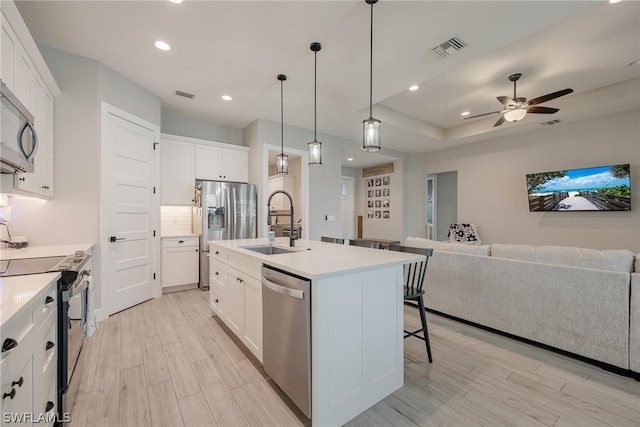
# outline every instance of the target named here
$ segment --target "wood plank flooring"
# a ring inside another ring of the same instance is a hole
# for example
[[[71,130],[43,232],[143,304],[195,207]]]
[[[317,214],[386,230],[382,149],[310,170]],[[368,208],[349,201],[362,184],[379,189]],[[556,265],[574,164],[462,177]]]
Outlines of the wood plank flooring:
[[[102,322],[98,331],[85,341],[82,353],[85,363],[77,400],[71,414],[71,426],[288,426],[309,425],[272,384],[256,361],[240,349],[211,314],[208,305],[208,292],[190,290],[168,294],[119,313]],[[640,382],[605,371],[591,365],[498,335],[428,313],[434,364],[428,364],[424,342],[415,338],[405,339],[405,386],[349,422],[347,426],[531,426],[535,427],[594,426],[640,426]],[[417,309],[405,307],[405,323],[408,329],[419,326]]]

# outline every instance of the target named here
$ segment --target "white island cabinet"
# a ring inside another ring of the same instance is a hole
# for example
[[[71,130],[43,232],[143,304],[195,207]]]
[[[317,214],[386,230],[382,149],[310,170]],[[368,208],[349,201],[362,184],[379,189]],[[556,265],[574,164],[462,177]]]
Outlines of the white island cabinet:
[[[267,256],[244,247],[270,244],[264,239],[242,240],[211,241],[211,272],[218,279],[211,287],[211,307],[254,353],[262,361],[262,317],[260,276],[256,277],[262,265],[266,264],[307,279],[311,280],[311,421],[313,426],[329,426],[342,425],[398,389],[403,385],[403,265],[424,258],[418,255],[303,240],[296,241],[295,252]],[[244,272],[248,279],[241,284],[235,272]],[[279,238],[275,246],[286,246],[288,239]],[[257,354],[247,342],[253,342],[259,350]],[[243,310],[243,316],[237,316]]]

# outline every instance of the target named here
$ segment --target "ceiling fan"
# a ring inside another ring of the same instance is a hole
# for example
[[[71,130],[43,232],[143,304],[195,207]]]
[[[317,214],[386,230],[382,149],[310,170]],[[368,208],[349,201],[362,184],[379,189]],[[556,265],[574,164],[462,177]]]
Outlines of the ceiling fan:
[[[503,104],[504,108],[503,110],[481,114],[464,118],[465,120],[493,114],[503,114],[493,126],[496,127],[507,121],[514,123],[519,121],[525,117],[527,113],[542,114],[555,114],[560,109],[547,107],[538,106],[536,105],[574,92],[569,88],[535,98],[528,101],[523,97],[517,97],[516,92],[516,83],[522,75],[521,73],[516,73],[509,76],[508,79],[513,82],[514,88],[514,93],[513,98],[506,96],[501,96],[497,97],[498,101]]]

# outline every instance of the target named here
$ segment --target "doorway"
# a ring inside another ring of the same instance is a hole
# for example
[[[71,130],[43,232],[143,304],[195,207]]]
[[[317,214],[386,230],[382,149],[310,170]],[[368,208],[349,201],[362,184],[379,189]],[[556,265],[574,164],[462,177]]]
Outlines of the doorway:
[[[266,236],[270,228],[266,221],[267,216],[266,209],[269,194],[278,189],[283,189],[292,195],[294,211],[294,221],[300,233],[298,237],[307,239],[309,235],[308,206],[308,177],[307,152],[284,147],[285,153],[288,157],[288,175],[280,175],[276,174],[275,158],[280,152],[280,147],[265,145],[264,160],[266,173],[263,179],[262,205],[266,211],[258,212],[262,226],[258,229],[262,231],[262,236]],[[274,230],[277,236],[288,236],[290,232],[290,218],[287,216],[273,217]],[[289,214],[289,199],[282,195],[276,195],[271,201],[272,211],[278,211],[283,214]]]
[[[347,176],[341,176],[341,237],[345,239],[351,239],[355,238],[355,229],[354,225],[355,217],[355,178]]]
[[[457,223],[457,171],[447,172],[427,175],[426,180],[425,213],[426,237],[432,240],[447,240],[449,228],[450,224]]]

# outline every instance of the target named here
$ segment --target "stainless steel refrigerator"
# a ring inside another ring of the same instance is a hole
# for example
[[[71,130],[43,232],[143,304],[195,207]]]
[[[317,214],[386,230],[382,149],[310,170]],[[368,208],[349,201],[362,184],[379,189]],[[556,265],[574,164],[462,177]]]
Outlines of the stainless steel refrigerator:
[[[193,208],[193,232],[200,235],[200,279],[199,284],[200,288],[205,289],[209,287],[209,249],[208,242],[214,240],[248,239],[257,237],[257,195],[255,186],[250,184],[197,180],[195,191],[195,204]]]

